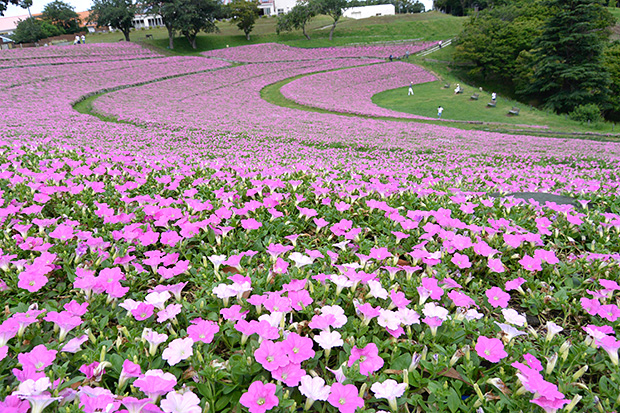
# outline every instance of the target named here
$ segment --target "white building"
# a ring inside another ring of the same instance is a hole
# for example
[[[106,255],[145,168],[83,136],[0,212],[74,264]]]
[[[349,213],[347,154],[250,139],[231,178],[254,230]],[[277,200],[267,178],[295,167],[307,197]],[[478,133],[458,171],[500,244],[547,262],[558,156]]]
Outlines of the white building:
[[[260,11],[259,12],[260,15],[271,16],[275,16],[287,13],[297,4],[297,0],[261,0],[259,6]]]
[[[356,7],[352,7],[344,10],[343,15],[344,17],[356,19],[361,19],[375,16],[394,15],[395,13],[395,6],[392,4],[383,4],[379,5],[375,5]]]
[[[134,18],[133,23],[135,29],[139,29],[146,28],[164,26],[163,21],[161,15],[152,15],[136,14]]]

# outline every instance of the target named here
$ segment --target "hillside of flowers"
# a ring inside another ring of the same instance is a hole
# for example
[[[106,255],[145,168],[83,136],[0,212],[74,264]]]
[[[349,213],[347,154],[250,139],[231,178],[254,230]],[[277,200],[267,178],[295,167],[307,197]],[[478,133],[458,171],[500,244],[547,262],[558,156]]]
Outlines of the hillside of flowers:
[[[394,86],[384,79],[395,65],[372,58],[363,48],[334,60],[337,51],[327,48],[325,58],[263,61],[275,47],[228,48],[216,57],[155,57],[147,59],[135,45],[119,44],[89,47],[106,58],[94,64],[84,63],[83,48],[61,48],[66,63],[21,68],[22,61],[49,57],[49,48],[25,51],[15,67],[1,69],[0,116],[0,295],[6,305],[0,319],[0,412],[135,413],[272,412],[611,412],[620,410],[618,350],[620,346],[620,145],[616,143],[544,138],[458,130],[443,126],[351,116],[374,93],[431,75],[398,62],[401,84]],[[299,75],[298,93],[312,87],[321,103],[335,96],[342,108],[357,88],[360,102],[352,102],[348,115],[302,111],[276,106],[260,98],[263,87]],[[575,205],[519,199],[509,193],[541,192],[575,198]],[[104,92],[92,105],[101,118],[76,112],[71,105],[87,96]],[[338,88],[334,92],[317,72],[326,71]]]
[[[423,117],[394,111],[378,107],[371,100],[372,96],[388,89],[393,89],[397,86],[412,85],[434,81],[437,77],[420,67],[401,62],[393,62],[391,63],[353,68],[344,70],[325,72],[302,77],[286,84],[280,89],[283,96],[300,104],[325,109],[336,112],[353,113],[363,115],[414,118],[423,118]]]
[[[386,59],[390,56],[397,58],[406,57],[407,53],[411,55],[435,45],[438,42],[420,42],[416,43],[408,43],[377,45],[363,45],[343,47],[319,48],[300,48],[274,43],[250,45],[209,51],[200,53],[204,56],[248,63],[256,63],[278,61],[323,60],[346,58],[379,58]]]

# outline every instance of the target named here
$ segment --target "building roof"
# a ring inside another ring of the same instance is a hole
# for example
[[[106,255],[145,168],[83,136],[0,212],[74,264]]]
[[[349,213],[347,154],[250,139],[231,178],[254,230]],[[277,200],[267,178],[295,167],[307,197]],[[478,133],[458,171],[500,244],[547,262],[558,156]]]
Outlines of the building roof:
[[[90,11],[83,11],[77,13],[81,21],[81,25],[87,27],[97,27],[95,22],[88,22],[89,14],[90,16]]]
[[[15,30],[20,20],[24,20],[29,17],[28,13],[23,15],[8,17],[0,17],[0,33],[11,32]],[[77,13],[81,21],[81,26],[92,27],[96,27],[96,23],[88,23],[88,18],[90,14],[90,11],[85,11]],[[42,14],[33,14],[33,17],[38,17]]]
[[[13,40],[9,38],[4,36],[0,36],[1,43],[9,43],[13,42]]]
[[[7,17],[0,17],[0,33],[8,32],[15,30],[20,20],[24,20],[29,17],[28,13],[23,15]]]

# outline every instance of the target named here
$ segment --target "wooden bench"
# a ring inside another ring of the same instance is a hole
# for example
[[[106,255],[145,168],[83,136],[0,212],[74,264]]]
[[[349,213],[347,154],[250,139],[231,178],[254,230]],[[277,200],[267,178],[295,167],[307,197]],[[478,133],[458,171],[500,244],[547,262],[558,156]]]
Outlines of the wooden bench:
[[[151,34],[146,34],[146,39],[153,39],[153,35]]]
[[[494,101],[490,101],[492,102],[489,102],[488,101],[487,106],[492,107],[496,107],[496,102]]]
[[[521,108],[516,107],[512,107],[512,109],[507,113],[510,115],[519,115],[520,109]]]
[[[478,100],[479,98],[479,93],[475,93],[469,98],[472,100]]]

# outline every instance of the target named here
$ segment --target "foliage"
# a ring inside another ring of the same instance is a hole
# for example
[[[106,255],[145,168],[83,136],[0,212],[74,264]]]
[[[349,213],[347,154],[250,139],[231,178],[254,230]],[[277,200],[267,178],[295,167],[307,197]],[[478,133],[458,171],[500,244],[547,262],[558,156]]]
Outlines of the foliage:
[[[595,123],[601,121],[601,110],[596,104],[590,103],[589,104],[581,105],[577,106],[573,111],[569,113],[570,118],[576,121],[584,123]]]
[[[133,27],[133,21],[136,11],[136,6],[132,0],[93,0],[93,4],[91,9],[89,20],[96,23],[99,26],[110,26],[119,30],[124,34],[126,41],[130,41],[129,35],[130,31]]]
[[[168,48],[172,50],[174,47],[174,37],[177,30],[175,25],[182,10],[182,0],[146,0],[142,5],[142,11],[146,14],[155,14],[161,16],[162,21],[168,32]],[[195,46],[195,43],[191,46]]]
[[[6,10],[8,5],[15,5],[19,6],[23,8],[27,8],[31,6],[32,4],[32,0],[0,0],[0,16],[3,16],[4,11]]]
[[[310,41],[310,37],[306,31],[306,26],[309,21],[317,15],[317,11],[314,5],[306,1],[298,2],[288,13],[278,16],[276,28],[277,35],[278,34],[283,31],[290,31],[294,29],[298,30],[301,29],[305,37]]]
[[[42,19],[61,29],[63,33],[67,33],[71,34],[80,31],[80,20],[78,14],[74,11],[74,7],[69,4],[64,2],[61,0],[56,0],[46,5],[41,16]]]
[[[313,5],[315,6],[319,13],[324,14],[329,16],[333,19],[333,23],[329,35],[330,42],[333,38],[333,34],[336,27],[338,20],[343,16],[343,10],[349,7],[347,0],[310,0]]]
[[[217,31],[216,20],[221,14],[221,3],[217,0],[182,0],[171,3],[171,7],[178,5],[176,12],[176,19],[171,23],[173,27],[185,36],[193,49],[196,49],[196,38],[199,32],[202,31],[209,33]]]
[[[420,13],[425,11],[425,7],[423,3],[422,3],[417,0],[414,1],[410,0],[391,0],[390,3],[395,5],[396,13]]]
[[[620,42],[616,42],[606,47],[604,54],[604,62],[603,62],[605,69],[610,75],[610,92],[608,100],[611,107],[609,113],[606,117],[611,120],[620,120]]]
[[[501,82],[511,84],[518,75],[522,61],[518,59],[520,54],[531,49],[534,41],[541,33],[541,27],[549,13],[548,9],[535,0],[521,0],[505,5],[483,10],[477,16],[473,16],[465,25],[456,45],[454,56],[455,61],[473,65],[468,74],[476,77],[491,78]]]
[[[508,4],[512,1],[509,0],[434,0],[434,9],[457,16],[463,16],[472,10],[476,12],[487,8],[491,8]]]
[[[258,0],[247,1],[245,0],[234,0],[226,6],[228,15],[231,19],[231,23],[236,24],[239,30],[243,31],[248,41],[250,40],[250,34],[259,15]]]
[[[12,38],[16,43],[35,43],[42,39],[62,34],[64,33],[57,27],[46,21],[39,20],[33,17],[29,17],[19,22]]]
[[[521,93],[526,96],[540,98],[545,107],[560,113],[566,113],[583,104],[592,103],[605,106],[609,92],[609,75],[603,64],[603,50],[610,33],[609,28],[613,23],[613,18],[607,9],[602,5],[600,0],[551,0],[547,2],[554,12],[545,24],[541,36],[537,38],[534,44],[534,61],[533,80]]]

